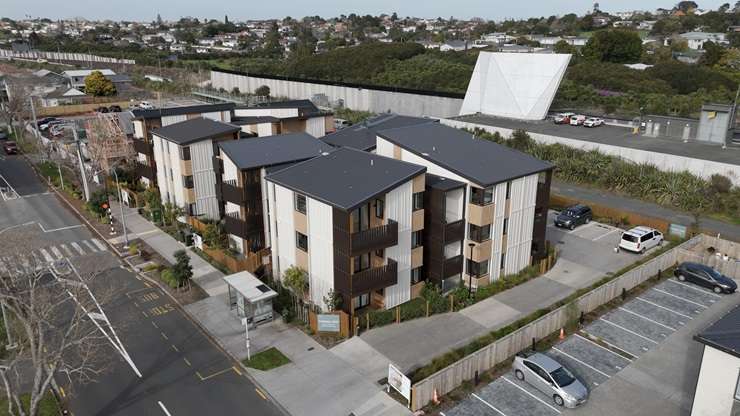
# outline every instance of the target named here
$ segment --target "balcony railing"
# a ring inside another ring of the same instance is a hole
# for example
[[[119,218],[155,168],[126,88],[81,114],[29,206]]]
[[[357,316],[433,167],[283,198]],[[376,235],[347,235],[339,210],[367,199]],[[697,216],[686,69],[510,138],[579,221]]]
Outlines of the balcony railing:
[[[153,156],[153,145],[149,142],[147,142],[142,139],[132,139],[134,150],[138,153],[144,154],[149,156]]]
[[[389,219],[387,224],[377,227],[370,228],[366,230],[351,234],[350,249],[351,256],[354,256],[371,251],[385,248],[396,245],[398,241],[398,226],[397,222]]]
[[[392,259],[388,259],[388,264],[383,266],[371,268],[351,275],[352,283],[352,294],[353,296],[394,285],[397,284],[398,278],[397,272],[398,272],[397,262]]]
[[[443,278],[446,278],[462,273],[463,255],[458,255],[453,257],[449,258],[444,261],[443,272]]]
[[[156,170],[150,166],[140,162],[135,162],[135,171],[140,177],[144,177],[150,180],[156,180]]]
[[[226,180],[221,183],[221,193],[220,193],[222,200],[234,203],[238,205],[242,205],[245,201],[244,194],[244,190],[238,186],[236,180]]]
[[[238,213],[226,213],[224,217],[224,228],[227,233],[235,235],[245,239],[247,238],[247,234],[248,228],[246,222],[239,218]]]
[[[446,244],[447,243],[463,240],[465,232],[465,221],[462,219],[456,221],[445,224],[445,236],[444,240]]]

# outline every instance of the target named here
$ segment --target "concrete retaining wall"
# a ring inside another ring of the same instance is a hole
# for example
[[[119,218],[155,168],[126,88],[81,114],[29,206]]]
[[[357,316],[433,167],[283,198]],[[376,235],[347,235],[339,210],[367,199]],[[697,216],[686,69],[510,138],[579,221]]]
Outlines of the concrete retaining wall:
[[[611,145],[555,136],[537,133],[528,132],[531,137],[539,143],[552,144],[558,143],[583,150],[597,150],[602,153],[620,157],[633,162],[651,164],[664,171],[688,171],[693,174],[707,179],[714,174],[720,174],[729,177],[735,186],[740,186],[740,167],[730,164],[669,154]],[[447,119],[441,119],[441,123],[452,127],[473,129],[479,128],[490,133],[497,132],[506,138],[512,134],[512,129]]]
[[[447,367],[412,385],[412,410],[416,411],[431,402],[435,391],[439,395],[445,395],[461,385],[465,381],[474,379],[476,371],[482,373],[531,346],[533,338],[540,339],[559,330],[566,325],[569,319],[577,318],[580,312],[588,313],[621,295],[623,289],[628,291],[655,276],[661,270],[666,270],[681,260],[681,256],[702,243],[704,236],[700,235],[689,240],[615,279],[585,294],[576,300],[577,310],[568,311],[568,304],[559,308]]]
[[[269,87],[271,96],[279,97],[283,96],[292,99],[308,99],[317,94],[325,94],[331,102],[340,99],[344,101],[344,106],[352,110],[367,111],[375,113],[390,112],[410,116],[450,117],[458,115],[463,101],[461,97],[455,97],[451,94],[413,93],[371,88],[366,86],[350,86],[344,83],[318,82],[312,82],[272,78],[227,72],[215,71],[211,72],[211,86],[217,89],[222,88],[230,92],[235,86],[243,93],[253,93],[256,88],[265,85]]]
[[[21,52],[15,52],[11,50],[6,50],[0,49],[0,58],[7,58],[30,59],[34,60],[43,59],[49,61],[65,61],[89,63],[99,63],[122,64],[135,65],[135,60],[127,59],[122,59],[100,56],[82,53],[54,52],[37,51]]]

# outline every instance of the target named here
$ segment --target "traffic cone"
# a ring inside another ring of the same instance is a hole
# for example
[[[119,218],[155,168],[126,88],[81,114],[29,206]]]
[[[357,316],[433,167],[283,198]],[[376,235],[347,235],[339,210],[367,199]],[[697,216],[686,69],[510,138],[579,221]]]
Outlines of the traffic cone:
[[[560,333],[559,335],[559,339],[562,340],[565,338],[565,333],[564,328],[561,327]]]

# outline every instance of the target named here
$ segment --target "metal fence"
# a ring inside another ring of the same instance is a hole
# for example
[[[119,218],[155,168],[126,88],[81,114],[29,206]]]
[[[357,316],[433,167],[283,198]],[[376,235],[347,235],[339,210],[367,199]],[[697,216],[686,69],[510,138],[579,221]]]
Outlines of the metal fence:
[[[532,339],[541,339],[565,326],[575,313],[587,313],[620,296],[623,290],[630,290],[654,276],[660,271],[672,267],[694,248],[703,244],[705,236],[699,235],[631,270],[619,277],[583,295],[574,301],[577,311],[567,305],[561,307],[448,366],[413,385],[411,402],[412,410],[416,411],[431,402],[435,394],[442,395],[449,393],[466,381],[474,379],[476,372],[481,373],[489,369],[531,346]]]

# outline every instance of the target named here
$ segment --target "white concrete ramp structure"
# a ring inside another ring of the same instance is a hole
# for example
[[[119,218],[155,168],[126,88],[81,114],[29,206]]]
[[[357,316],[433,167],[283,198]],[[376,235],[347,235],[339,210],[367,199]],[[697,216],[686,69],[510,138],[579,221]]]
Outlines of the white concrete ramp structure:
[[[461,108],[460,115],[479,113],[500,117],[528,120],[539,120],[544,119],[567,68],[571,55],[567,54],[506,53],[480,52],[478,59]]]

